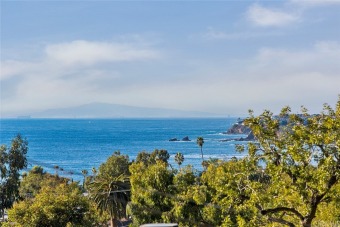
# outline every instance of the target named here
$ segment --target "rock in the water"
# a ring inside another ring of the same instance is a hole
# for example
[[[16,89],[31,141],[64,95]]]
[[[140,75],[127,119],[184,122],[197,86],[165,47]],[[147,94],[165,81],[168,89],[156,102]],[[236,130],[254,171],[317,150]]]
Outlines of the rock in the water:
[[[251,141],[255,140],[255,137],[253,133],[251,132],[250,132],[247,137],[238,139],[235,141]]]
[[[187,136],[183,138],[182,141],[191,141],[188,136]]]
[[[168,140],[171,142],[178,141],[180,141],[176,138],[172,138]]]

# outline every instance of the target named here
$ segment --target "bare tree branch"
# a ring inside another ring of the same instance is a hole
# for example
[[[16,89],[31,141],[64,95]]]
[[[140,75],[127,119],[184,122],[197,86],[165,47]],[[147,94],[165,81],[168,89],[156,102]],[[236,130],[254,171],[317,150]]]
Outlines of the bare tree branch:
[[[295,209],[294,208],[282,207],[277,207],[277,208],[261,210],[261,214],[264,215],[266,215],[280,212],[284,211],[289,212],[294,214],[302,221],[304,220],[304,216],[299,212]]]
[[[269,217],[268,219],[273,222],[275,222],[286,225],[290,227],[294,227],[296,226],[292,223],[285,220],[281,218],[279,218]]]

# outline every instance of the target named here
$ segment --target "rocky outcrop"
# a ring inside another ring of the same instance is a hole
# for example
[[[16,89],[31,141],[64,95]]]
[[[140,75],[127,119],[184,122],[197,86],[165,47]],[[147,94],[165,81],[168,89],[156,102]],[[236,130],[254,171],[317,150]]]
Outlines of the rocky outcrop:
[[[228,131],[223,134],[247,134],[247,137],[245,137],[221,140],[224,142],[229,141],[252,141],[256,139],[250,128],[245,125],[244,124],[244,120],[238,119],[238,122],[232,125],[232,127],[227,130]],[[286,117],[274,116],[273,118],[279,121],[280,126],[284,126],[287,125],[289,120],[288,117]],[[303,118],[305,117],[301,116],[299,116]]]
[[[187,136],[183,138],[182,141],[191,141],[188,136]]]
[[[172,138],[168,140],[171,142],[180,141],[176,138]]]
[[[226,134],[248,134],[252,131],[251,130],[249,127],[245,126],[243,121],[238,121],[240,122],[235,123],[232,127],[227,130],[228,131],[224,133]]]
[[[238,141],[251,141],[255,140],[255,137],[253,133],[251,132],[250,132],[247,137],[243,138],[243,137],[237,140]]]
[[[191,141],[188,136],[186,136],[180,140],[176,138],[172,138],[168,140],[171,142],[175,142],[180,141],[187,142]]]
[[[222,142],[235,141],[251,141],[255,140],[255,137],[250,128],[244,125],[244,121],[239,119],[237,123],[233,124],[231,128],[230,128],[223,134],[246,134],[247,136],[248,137],[234,138],[233,138],[221,140]]]
[[[253,133],[251,132],[250,132],[247,137],[235,138],[230,138],[222,140],[220,140],[221,142],[236,141],[251,141],[255,140],[255,137]]]

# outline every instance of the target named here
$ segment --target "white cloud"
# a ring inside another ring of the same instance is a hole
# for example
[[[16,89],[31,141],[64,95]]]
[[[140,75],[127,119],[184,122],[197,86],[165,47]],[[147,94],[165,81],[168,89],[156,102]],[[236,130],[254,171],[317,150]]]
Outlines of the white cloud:
[[[45,51],[49,59],[58,61],[64,64],[68,65],[81,64],[90,65],[102,62],[132,61],[137,60],[154,59],[159,57],[159,53],[157,51],[146,48],[137,47],[132,44],[117,43],[99,42],[93,42],[81,40],[77,40],[68,43],[64,43],[54,44],[47,46]]]
[[[0,81],[14,76],[18,76],[34,74],[40,74],[44,73],[48,76],[62,74],[65,70],[70,71],[70,66],[75,68],[92,67],[97,64],[120,62],[133,62],[147,60],[152,60],[160,58],[161,56],[160,52],[154,49],[139,44],[127,43],[92,42],[81,40],[78,40],[66,43],[60,43],[47,45],[44,50],[45,56],[40,59],[36,59],[28,61],[23,61],[5,60],[1,62],[1,68]]]
[[[133,43],[93,42],[78,40],[67,43],[63,43],[51,44],[40,50],[43,57],[39,59],[20,60],[12,60],[8,59],[1,62],[1,73],[0,77],[1,85],[1,112],[6,114],[26,110],[35,110],[72,105],[94,101],[98,97],[105,99],[104,95],[107,90],[113,90],[118,91],[125,88],[120,84],[129,80],[129,76],[125,75],[123,76],[119,70],[125,70],[121,63],[126,64],[125,69],[130,67],[129,63],[135,66],[147,64],[161,58],[161,55],[159,51],[151,47],[151,44],[145,45],[140,42]]]
[[[0,81],[6,79],[11,78],[9,77],[15,76],[22,73],[23,72],[32,67],[32,63],[26,62],[22,62],[9,60],[7,61],[2,61],[1,64],[1,68]]]
[[[280,10],[276,9],[272,9],[266,8],[257,4],[253,4],[248,10],[246,15],[248,19],[254,24],[258,26],[266,27],[268,26],[272,26],[276,27],[283,26],[290,24],[299,20],[299,19],[298,15],[297,15]]]

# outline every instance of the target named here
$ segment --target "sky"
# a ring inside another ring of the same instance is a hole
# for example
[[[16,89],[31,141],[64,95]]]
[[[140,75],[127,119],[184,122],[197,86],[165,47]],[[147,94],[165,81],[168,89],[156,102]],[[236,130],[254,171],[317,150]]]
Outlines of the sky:
[[[71,107],[96,102],[100,102],[143,107],[150,107],[197,111],[239,116],[247,115],[249,108],[259,113],[267,109],[275,113],[285,106],[290,105],[294,112],[299,112],[301,105],[305,106],[310,112],[317,113],[321,112],[323,104],[327,103],[334,107],[340,93],[340,0],[228,1],[77,1],[17,1],[1,0],[1,117],[10,117],[50,109]]]

